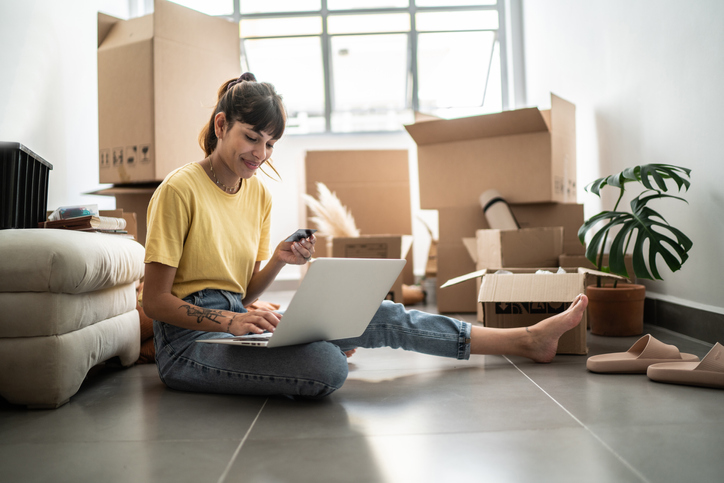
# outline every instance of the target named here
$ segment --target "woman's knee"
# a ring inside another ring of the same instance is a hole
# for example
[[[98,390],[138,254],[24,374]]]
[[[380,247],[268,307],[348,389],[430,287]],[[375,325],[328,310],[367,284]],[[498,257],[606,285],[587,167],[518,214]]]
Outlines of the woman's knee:
[[[340,348],[334,344],[327,342],[318,342],[307,345],[304,356],[300,359],[300,363],[304,364],[305,379],[310,380],[310,386],[306,388],[304,396],[313,397],[323,397],[328,395],[342,387],[348,375],[348,364],[346,355],[342,352]]]

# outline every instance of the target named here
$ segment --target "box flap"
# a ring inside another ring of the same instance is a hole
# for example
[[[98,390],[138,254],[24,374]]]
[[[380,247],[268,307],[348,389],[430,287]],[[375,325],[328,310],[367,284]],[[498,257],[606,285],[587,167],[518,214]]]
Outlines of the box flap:
[[[99,51],[110,49],[151,40],[153,37],[153,14],[122,21],[117,21],[108,27],[108,31],[98,48]],[[100,34],[100,23],[99,25],[99,36]]]
[[[203,49],[235,48],[235,45],[226,43],[227,35],[230,30],[234,32],[235,41],[238,45],[238,25],[224,18],[207,15],[197,11],[166,0],[154,0],[154,29],[156,37]]]
[[[452,142],[475,139],[547,131],[548,127],[540,111],[536,107],[470,117],[446,120],[431,120],[404,126],[418,146],[447,142]]]
[[[629,281],[631,280],[627,278],[616,274],[599,271],[594,269],[590,269],[585,267],[577,267],[578,273],[584,274],[589,277],[603,277],[611,279],[615,279],[620,280]]]
[[[416,123],[419,122],[423,122],[427,121],[443,119],[443,118],[429,114],[417,111],[415,111],[414,114],[414,120]]]
[[[121,19],[99,12],[98,13],[98,45],[99,47],[108,34],[113,26],[115,24],[121,20]]]
[[[492,273],[483,276],[478,302],[567,302],[572,300],[579,294],[583,292],[583,277],[580,273],[552,274],[521,273],[515,274],[496,274]]]
[[[459,284],[460,283],[477,278],[483,277],[487,273],[487,269],[485,269],[473,272],[457,277],[450,279],[440,286],[441,289],[444,288]]]
[[[564,132],[575,131],[575,104],[572,103],[552,93],[551,94],[551,107],[549,124],[557,130],[560,130]]]

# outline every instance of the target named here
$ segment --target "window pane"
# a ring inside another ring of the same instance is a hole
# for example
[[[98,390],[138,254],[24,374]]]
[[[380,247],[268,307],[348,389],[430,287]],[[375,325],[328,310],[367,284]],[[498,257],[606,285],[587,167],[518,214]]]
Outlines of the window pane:
[[[325,131],[324,112],[324,85],[320,37],[315,37],[297,38],[244,40],[244,68],[253,73],[259,81],[264,81],[273,83],[278,93],[282,95],[288,114],[287,133],[302,133],[321,132]]]
[[[298,35],[318,35],[322,33],[322,22],[321,17],[316,16],[312,17],[279,18],[267,19],[242,19],[240,23],[240,36],[244,38],[251,37],[293,36]]]
[[[491,5],[496,5],[498,1],[494,0],[416,0],[416,6],[421,7],[434,7],[441,6],[439,7],[458,6],[468,6]]]
[[[233,0],[171,0],[172,2],[200,12],[209,15],[233,15]]]
[[[333,107],[332,130],[341,132],[399,129],[402,124],[401,116],[410,114],[406,109],[407,75],[407,35],[403,34],[385,35],[343,36],[331,38],[332,53]]]
[[[452,107],[459,108],[482,106],[488,70],[496,36],[495,32],[461,32],[457,33],[442,33],[420,34],[418,40],[418,65],[420,110],[428,113],[435,109]]]
[[[381,14],[359,15],[337,15],[328,17],[328,33],[333,34],[360,33],[387,32],[401,32],[410,30],[410,16],[406,13],[398,14]]]
[[[240,9],[242,15],[247,14],[265,13],[286,12],[317,11],[321,10],[321,0],[240,0]]]
[[[328,0],[327,4],[329,10],[343,10],[360,9],[383,8],[405,8],[409,6],[409,0]]]
[[[454,12],[429,12],[416,14],[416,27],[418,31],[439,31],[450,30],[454,31],[467,30],[493,30],[498,29],[498,11],[476,11]]]

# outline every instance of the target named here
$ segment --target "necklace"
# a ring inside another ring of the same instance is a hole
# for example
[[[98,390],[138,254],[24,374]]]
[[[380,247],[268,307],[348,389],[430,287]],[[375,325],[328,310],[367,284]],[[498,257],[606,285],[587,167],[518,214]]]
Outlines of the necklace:
[[[225,192],[232,193],[236,192],[241,186],[242,179],[241,177],[234,188],[230,188],[221,183],[214,172],[213,165],[211,158],[209,157],[210,170],[216,184],[220,186]]]

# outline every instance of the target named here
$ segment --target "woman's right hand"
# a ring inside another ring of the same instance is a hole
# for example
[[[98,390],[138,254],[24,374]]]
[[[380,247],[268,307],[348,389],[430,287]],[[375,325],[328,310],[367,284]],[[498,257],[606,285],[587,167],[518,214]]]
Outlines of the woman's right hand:
[[[235,336],[245,335],[249,333],[260,334],[264,332],[273,332],[281,319],[282,315],[278,313],[264,310],[256,310],[248,312],[235,314],[231,320],[227,328],[227,332]]]

